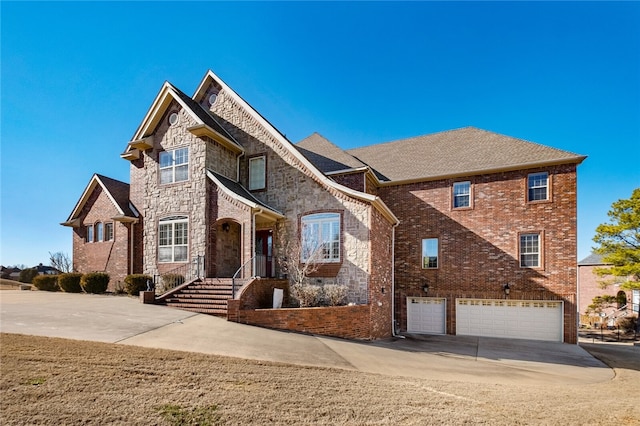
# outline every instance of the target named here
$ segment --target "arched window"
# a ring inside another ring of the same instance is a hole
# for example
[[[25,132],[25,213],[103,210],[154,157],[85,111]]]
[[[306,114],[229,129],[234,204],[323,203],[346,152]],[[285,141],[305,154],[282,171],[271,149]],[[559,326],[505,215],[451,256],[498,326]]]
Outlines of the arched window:
[[[101,242],[104,240],[103,223],[101,222],[97,222],[95,225],[96,240],[97,242]]]

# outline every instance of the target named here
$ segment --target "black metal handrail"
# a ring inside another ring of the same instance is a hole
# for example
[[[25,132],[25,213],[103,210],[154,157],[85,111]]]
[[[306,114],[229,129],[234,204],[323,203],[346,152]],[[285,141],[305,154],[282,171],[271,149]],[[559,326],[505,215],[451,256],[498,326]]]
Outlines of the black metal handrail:
[[[154,286],[162,294],[167,292],[187,282],[188,282],[203,278],[205,269],[205,257],[200,255],[195,257],[192,261],[164,273],[156,275],[154,275]]]

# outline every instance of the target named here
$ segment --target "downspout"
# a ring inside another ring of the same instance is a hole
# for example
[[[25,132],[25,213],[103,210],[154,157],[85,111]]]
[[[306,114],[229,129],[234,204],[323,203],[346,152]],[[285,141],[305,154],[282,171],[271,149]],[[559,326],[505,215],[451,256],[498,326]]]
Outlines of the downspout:
[[[133,274],[134,258],[134,254],[135,244],[134,239],[135,241],[135,231],[134,233],[135,222],[131,222],[131,236],[130,241],[131,239],[130,252],[130,257],[129,274]]]
[[[245,154],[243,151],[241,154],[237,156],[237,163],[236,178],[236,182],[239,182],[240,180],[240,160]]]
[[[396,334],[395,311],[395,233],[396,229],[400,222],[394,224],[392,228],[392,253],[391,260],[392,264],[391,291],[391,315],[392,335],[393,337],[400,338],[404,339],[406,337],[401,335]]]

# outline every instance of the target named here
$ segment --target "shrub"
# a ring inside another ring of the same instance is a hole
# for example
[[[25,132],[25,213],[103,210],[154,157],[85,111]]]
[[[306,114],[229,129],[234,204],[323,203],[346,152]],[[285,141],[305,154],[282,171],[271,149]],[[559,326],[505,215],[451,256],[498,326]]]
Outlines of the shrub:
[[[324,298],[326,302],[329,306],[338,306],[346,304],[348,290],[348,286],[342,285],[329,284],[324,286]]]
[[[65,273],[58,276],[58,284],[61,290],[65,292],[74,293],[78,293],[82,292],[82,288],[80,283],[83,273]]]
[[[628,332],[632,332],[636,329],[636,325],[637,319],[634,317],[625,317],[623,318],[618,320],[618,324],[620,328],[621,329]]]
[[[33,279],[39,274],[35,268],[30,268],[28,269],[24,269],[20,272],[19,277],[19,282],[26,283],[32,283]]]
[[[166,274],[162,276],[162,281],[163,291],[167,291],[184,283],[185,279],[183,275],[179,274]]]
[[[45,291],[59,291],[58,280],[58,275],[36,275],[32,280],[33,285],[40,290]]]
[[[81,279],[81,285],[85,292],[90,293],[98,294],[99,293],[104,293],[107,289],[110,277],[107,273],[99,272],[92,273],[88,273],[83,275]]]
[[[147,282],[153,282],[153,278],[151,276],[144,274],[132,274],[126,276],[124,280],[125,284],[125,291],[130,295],[138,296],[141,291],[145,291],[147,288]]]
[[[123,282],[119,281],[117,281],[114,286],[114,293],[117,294],[125,294],[126,292],[125,286]]]
[[[291,287],[292,296],[297,299],[301,307],[309,307],[318,306],[321,298],[321,287],[315,285],[301,284],[296,284]]]

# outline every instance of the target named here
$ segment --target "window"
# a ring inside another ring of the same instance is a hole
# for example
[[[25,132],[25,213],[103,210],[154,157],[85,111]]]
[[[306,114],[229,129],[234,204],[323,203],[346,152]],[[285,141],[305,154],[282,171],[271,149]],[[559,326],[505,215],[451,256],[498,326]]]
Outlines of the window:
[[[549,199],[548,194],[548,172],[541,172],[541,173],[528,174],[528,201],[540,201]]]
[[[533,268],[540,267],[541,263],[540,252],[540,235],[536,233],[537,234],[521,234],[520,237],[519,251],[520,255],[520,266],[524,268]]]
[[[105,241],[109,241],[113,240],[114,232],[114,230],[113,223],[105,223],[104,238]]]
[[[340,213],[319,213],[308,215],[303,217],[301,222],[302,226],[301,238],[302,252],[302,261],[306,262],[311,259],[317,262],[340,262]]]
[[[249,190],[258,190],[266,188],[266,164],[265,156],[260,156],[258,157],[254,157],[249,159]]]
[[[465,208],[471,206],[470,191],[471,185],[469,181],[463,182],[455,182],[453,185],[453,208]]]
[[[164,219],[159,222],[159,262],[183,262],[187,260],[188,244],[188,225],[187,218],[182,216],[178,216]]]
[[[101,242],[103,241],[103,235],[104,237],[103,230],[103,223],[99,222],[98,221],[95,225],[95,227],[96,241]]]
[[[438,268],[439,248],[439,243],[438,238],[430,238],[422,240],[422,267],[425,269],[429,269]]]
[[[87,228],[86,238],[86,242],[93,242],[94,240],[94,229],[93,225],[88,225]]]
[[[189,152],[187,147],[174,150],[160,152],[160,183],[165,184],[184,181],[188,180],[188,172]]]

